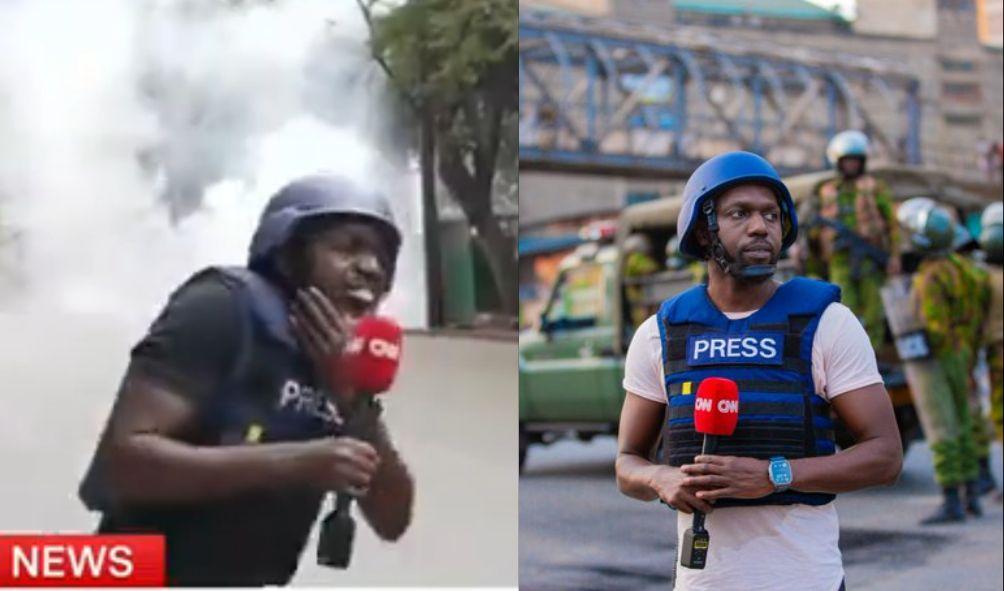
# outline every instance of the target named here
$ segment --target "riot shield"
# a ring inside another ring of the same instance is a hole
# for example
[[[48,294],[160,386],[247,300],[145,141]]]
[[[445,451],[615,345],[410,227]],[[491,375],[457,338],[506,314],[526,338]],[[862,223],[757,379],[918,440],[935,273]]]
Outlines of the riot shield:
[[[942,369],[932,354],[927,337],[922,313],[913,295],[911,276],[897,276],[889,279],[881,290],[881,294],[886,315],[912,396],[916,410],[929,445],[948,440],[955,440],[959,435],[959,419],[952,401],[950,386]]]

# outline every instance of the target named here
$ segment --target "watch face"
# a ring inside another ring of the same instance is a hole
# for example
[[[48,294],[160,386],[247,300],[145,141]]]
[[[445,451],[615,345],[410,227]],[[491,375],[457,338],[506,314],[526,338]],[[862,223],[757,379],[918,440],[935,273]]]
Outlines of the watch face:
[[[770,465],[772,479],[775,485],[788,485],[791,481],[791,476],[790,465],[785,461],[772,461]]]

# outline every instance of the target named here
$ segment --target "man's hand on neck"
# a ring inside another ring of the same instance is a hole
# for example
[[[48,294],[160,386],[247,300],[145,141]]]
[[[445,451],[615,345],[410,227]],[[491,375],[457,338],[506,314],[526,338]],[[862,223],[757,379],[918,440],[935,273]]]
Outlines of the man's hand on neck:
[[[708,261],[708,282],[707,289],[710,300],[723,312],[745,312],[759,309],[769,300],[780,284],[772,278],[759,281],[744,280],[724,272],[718,264],[713,261]]]

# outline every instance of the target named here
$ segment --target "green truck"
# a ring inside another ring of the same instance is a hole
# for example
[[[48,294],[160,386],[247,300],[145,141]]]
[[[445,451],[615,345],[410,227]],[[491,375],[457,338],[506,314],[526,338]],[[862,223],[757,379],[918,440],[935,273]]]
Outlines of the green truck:
[[[519,339],[519,460],[521,468],[531,445],[548,444],[568,435],[587,441],[597,435],[616,433],[624,392],[621,386],[625,352],[635,327],[631,319],[627,295],[630,289],[632,306],[642,305],[653,313],[661,302],[693,285],[695,275],[689,270],[664,270],[647,277],[625,278],[619,246],[632,233],[646,233],[658,254],[673,235],[682,199],[678,195],[627,207],[620,216],[615,243],[585,245],[564,260],[536,328],[522,332]],[[978,213],[998,196],[999,187],[962,183],[941,173],[914,167],[875,167],[871,172],[888,184],[897,202],[914,196],[930,196],[955,208],[963,221]],[[876,355],[895,409],[904,446],[922,436],[909,391],[902,374],[892,341]],[[820,184],[833,177],[831,171],[807,174],[785,179],[797,203],[805,203]],[[795,274],[792,262],[781,259],[778,276],[782,280]],[[851,441],[848,434],[840,432],[837,440],[847,446]]]

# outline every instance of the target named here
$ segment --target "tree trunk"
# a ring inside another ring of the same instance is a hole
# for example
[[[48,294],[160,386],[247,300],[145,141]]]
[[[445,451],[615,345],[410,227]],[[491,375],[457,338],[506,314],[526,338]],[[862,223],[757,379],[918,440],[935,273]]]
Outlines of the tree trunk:
[[[461,206],[470,225],[476,229],[478,235],[475,242],[481,249],[489,265],[502,308],[501,313],[515,316],[517,312],[516,273],[516,263],[512,248],[492,210],[491,200],[492,174],[483,170],[475,177],[463,162],[463,157],[455,145],[441,140],[437,145],[438,159],[438,168],[442,181],[450,190],[456,202]]]
[[[488,262],[497,290],[503,314],[516,316],[518,304],[516,277],[517,266],[513,251],[513,245],[503,231],[498,219],[493,216],[488,216],[473,224],[477,231],[476,244],[480,247]]]
[[[435,192],[435,133],[434,122],[430,109],[427,105],[423,105],[421,115],[421,134],[420,157],[423,215],[423,233],[424,239],[427,291],[427,321],[430,328],[441,327],[444,321],[444,289],[438,208]]]

